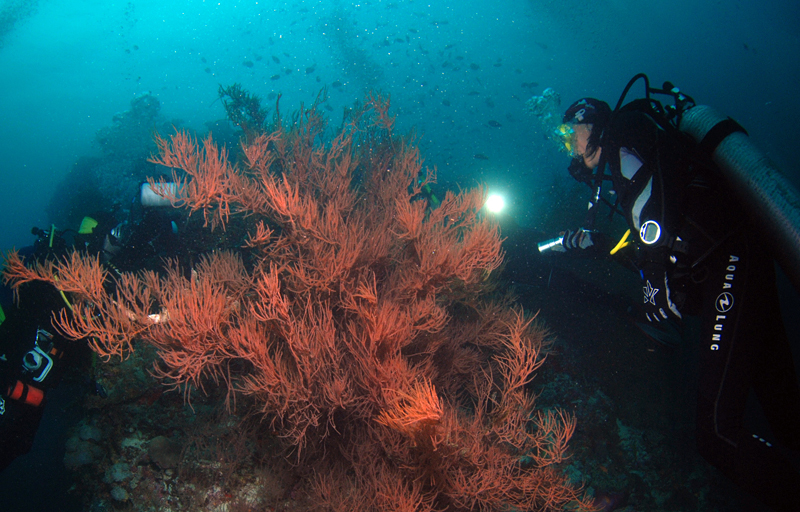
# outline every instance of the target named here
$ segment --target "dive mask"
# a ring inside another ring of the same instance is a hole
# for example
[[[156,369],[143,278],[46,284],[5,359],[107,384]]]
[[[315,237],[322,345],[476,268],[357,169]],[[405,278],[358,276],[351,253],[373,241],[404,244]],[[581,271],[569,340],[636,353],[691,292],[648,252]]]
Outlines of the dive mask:
[[[555,138],[559,141],[562,146],[562,150],[569,154],[571,158],[575,157],[574,151],[576,144],[576,134],[571,124],[565,123],[560,125],[555,129],[554,134]]]

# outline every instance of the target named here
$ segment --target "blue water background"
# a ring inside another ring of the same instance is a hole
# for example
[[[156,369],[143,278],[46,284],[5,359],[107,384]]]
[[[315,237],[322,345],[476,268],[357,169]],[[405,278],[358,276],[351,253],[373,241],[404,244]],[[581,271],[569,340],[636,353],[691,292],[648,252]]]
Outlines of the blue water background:
[[[800,81],[800,3],[784,1],[685,2],[605,0],[586,2],[577,0],[437,1],[376,1],[357,3],[338,1],[204,1],[7,0],[2,9],[23,14],[13,26],[0,20],[0,166],[1,248],[29,244],[31,226],[61,225],[44,210],[57,185],[80,155],[98,154],[94,133],[110,124],[114,114],[129,109],[133,96],[149,91],[161,101],[161,114],[204,132],[203,122],[224,117],[216,87],[238,82],[255,94],[282,93],[284,112],[311,101],[322,87],[339,80],[343,87],[329,89],[334,121],[340,119],[340,110],[374,88],[390,94],[400,129],[417,128],[428,165],[437,165],[442,183],[465,186],[483,182],[508,194],[513,214],[522,225],[532,225],[553,207],[541,195],[555,180],[566,179],[564,155],[553,150],[535,119],[522,113],[523,102],[546,87],[557,89],[565,105],[585,94],[615,102],[627,80],[637,72],[647,72],[655,84],[671,79],[701,103],[709,104],[736,118],[794,182],[800,182],[800,167],[796,161],[797,85]],[[501,123],[499,129],[487,125],[489,119]],[[490,160],[475,160],[476,152]]]

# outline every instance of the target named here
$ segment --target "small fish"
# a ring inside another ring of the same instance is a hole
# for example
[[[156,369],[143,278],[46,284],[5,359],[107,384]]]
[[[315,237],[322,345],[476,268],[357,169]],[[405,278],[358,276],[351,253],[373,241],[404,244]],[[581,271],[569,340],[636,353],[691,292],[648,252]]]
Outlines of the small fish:
[[[307,73],[305,74],[310,74],[314,72],[315,70],[315,66],[309,66],[311,67],[307,67],[305,71]]]
[[[480,95],[480,92],[476,91],[470,91],[468,94],[468,96],[476,96]]]
[[[331,86],[335,89],[342,87],[342,82],[337,80],[337,81],[332,82]]]
[[[476,154],[475,154],[473,158],[479,160],[489,160],[489,159],[486,155],[478,153]]]
[[[502,124],[494,120],[490,120],[486,123],[491,127],[498,128],[502,126]]]
[[[277,56],[273,55],[272,56],[272,60],[276,63],[280,64],[280,60]]]
[[[451,104],[451,102],[449,100],[445,99],[443,101],[442,99],[442,104],[445,106],[449,107]]]
[[[281,75],[277,74],[270,76],[270,80],[275,81],[280,79],[281,77]]]
[[[255,67],[254,66],[254,63],[250,60],[244,60],[242,64],[246,67],[251,68]]]
[[[479,65],[475,63],[471,63],[470,65],[470,69],[476,71],[480,69],[480,67]]]

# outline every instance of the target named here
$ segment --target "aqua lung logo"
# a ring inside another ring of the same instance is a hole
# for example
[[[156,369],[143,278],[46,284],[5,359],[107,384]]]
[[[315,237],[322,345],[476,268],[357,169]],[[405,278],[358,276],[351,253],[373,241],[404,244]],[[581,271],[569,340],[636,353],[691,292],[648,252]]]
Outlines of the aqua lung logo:
[[[717,311],[721,313],[726,313],[732,308],[734,301],[733,295],[728,292],[723,292],[717,297],[715,306]]]
[[[715,308],[718,313],[715,317],[711,339],[712,343],[709,348],[713,351],[717,351],[721,348],[719,343],[722,341],[722,334],[725,328],[725,323],[727,319],[727,314],[732,308],[735,302],[733,294],[727,290],[732,289],[736,270],[736,264],[739,260],[738,256],[729,255],[729,264],[726,268],[722,284],[722,291],[715,300]]]

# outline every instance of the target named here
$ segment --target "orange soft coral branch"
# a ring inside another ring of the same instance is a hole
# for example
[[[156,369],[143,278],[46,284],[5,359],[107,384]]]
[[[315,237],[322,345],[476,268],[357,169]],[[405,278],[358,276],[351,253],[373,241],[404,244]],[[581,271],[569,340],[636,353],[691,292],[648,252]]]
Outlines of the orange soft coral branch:
[[[376,125],[381,128],[386,130],[391,133],[393,129],[395,121],[395,118],[388,113],[391,102],[389,96],[383,97],[373,92],[370,92],[368,97],[367,106],[373,109],[377,113]]]
[[[17,251],[14,250],[4,254],[3,269],[3,283],[11,286],[15,289],[26,283],[34,281],[43,280],[47,282],[54,283],[52,262],[49,262],[49,267],[29,268],[27,267]]]
[[[535,318],[526,318],[522,310],[515,310],[513,317],[507,324],[508,329],[506,334],[501,338],[506,350],[496,357],[504,382],[504,390],[508,393],[512,393],[517,390],[522,390],[534,377],[534,373],[544,362],[542,351],[543,336],[540,330],[532,330],[531,326]]]
[[[107,358],[114,356],[124,358],[133,350],[133,341],[148,331],[153,325],[167,320],[165,315],[149,314],[153,299],[148,279],[153,279],[152,275],[140,280],[129,274],[123,274],[116,280],[114,296],[97,292],[94,298],[88,300],[79,294],[74,294],[75,299],[69,312],[65,308],[54,314],[54,326],[66,337],[73,340],[87,339],[90,346],[98,355]],[[65,269],[65,275],[73,274],[70,280],[77,279],[81,272],[81,267]]]
[[[481,187],[473,190],[458,194],[448,191],[438,207],[430,213],[429,222],[447,235],[462,233],[466,230],[471,229],[478,217],[478,213],[486,202],[486,192]]]
[[[113,357],[125,358],[132,352],[134,339],[146,332],[154,322],[146,316],[136,320],[128,309],[115,303],[105,303],[101,306],[76,303],[70,316],[66,310],[62,309],[55,320],[58,330],[66,337],[73,340],[86,339],[89,345],[98,355],[107,359]]]
[[[401,239],[408,240],[415,240],[420,237],[423,229],[423,222],[425,218],[428,207],[427,202],[423,201],[410,201],[405,197],[395,199],[395,213],[396,219],[399,229],[397,234]]]
[[[380,301],[374,308],[362,308],[361,312],[362,326],[366,334],[366,338],[372,346],[376,347],[378,358],[397,355],[404,345],[412,341],[413,324],[409,320],[407,311],[398,304],[388,300]]]
[[[155,134],[155,141],[159,151],[159,156],[150,156],[149,161],[155,163],[163,165],[167,167],[181,169],[187,172],[196,172],[199,161],[199,155],[196,140],[189,136],[187,132],[183,131],[179,131],[168,140],[160,136],[160,134]]]
[[[271,175],[267,175],[262,178],[261,184],[265,201],[268,208],[277,218],[282,223],[294,224],[296,218],[300,216],[303,210],[303,205],[300,198],[299,189],[299,185],[290,183],[285,176],[280,180]]]
[[[418,332],[437,333],[443,330],[451,318],[443,307],[437,304],[434,297],[428,297],[415,302],[412,307],[410,315],[414,328]]]
[[[393,391],[400,397],[395,403],[382,410],[376,419],[378,423],[393,429],[411,438],[416,438],[427,433],[427,429],[438,424],[443,414],[442,404],[433,385],[427,379],[414,384],[408,394],[399,390]]]
[[[274,324],[280,328],[279,332],[283,335],[288,336],[292,328],[292,316],[291,311],[292,307],[289,298],[284,295],[281,290],[280,270],[274,262],[270,262],[269,268],[261,271],[255,281],[255,291],[259,300],[249,302],[250,312],[257,319],[263,322]]]
[[[228,333],[238,320],[240,315],[242,295],[251,285],[240,259],[229,253],[221,252],[204,257],[196,267],[191,279],[185,279],[177,265],[169,267],[166,277],[161,279],[154,294],[166,314],[167,320],[154,323],[145,336],[147,341],[159,349],[162,361],[155,374],[177,386],[189,384],[201,388],[206,377],[217,379],[222,376],[222,363],[228,355],[224,348],[228,343]]]
[[[256,234],[248,234],[247,240],[245,242],[244,246],[251,248],[260,248],[266,246],[269,242],[273,234],[273,230],[264,225],[263,221],[259,221],[256,226]]]
[[[379,153],[375,155],[370,164],[381,171],[373,173],[369,178],[370,192],[375,195],[376,207],[388,210],[393,208],[397,199],[409,200],[420,193],[423,184],[435,181],[435,170],[427,169],[425,175],[420,183],[421,163],[418,149],[404,141],[397,152],[392,151],[385,154]]]
[[[222,285],[232,300],[239,300],[245,293],[249,292],[252,286],[252,279],[245,268],[243,261],[239,255],[228,251],[216,251],[201,257],[195,268],[195,273],[205,275],[211,283]],[[179,266],[177,261],[171,269],[173,273],[178,270]],[[176,273],[172,279],[179,279]]]
[[[568,442],[572,436],[576,427],[576,419],[567,412],[560,410],[545,412],[537,411],[534,423],[537,429],[536,437],[537,443],[529,455],[537,466],[543,467],[562,462],[565,458]]]
[[[229,189],[229,184],[233,170],[229,163],[227,149],[216,145],[210,135],[204,140],[202,150],[196,140],[184,131],[178,131],[169,141],[156,134],[156,142],[160,154],[149,157],[149,162],[183,170],[191,178],[186,180],[174,177],[180,191],[180,195],[192,211],[202,210],[207,226],[210,218],[212,227],[220,224],[224,227],[230,217],[230,203],[232,195]]]
[[[270,335],[269,331],[261,324],[252,320],[244,320],[228,332],[230,356],[252,364],[255,370],[247,374],[233,387],[237,392],[256,397],[259,401],[259,410],[265,414],[276,415],[279,422],[287,416],[301,394],[297,389],[298,384],[294,372],[288,363],[283,350],[279,347],[278,338]]]
[[[68,260],[49,260],[44,263],[35,262],[29,269],[16,251],[6,254],[4,265],[3,281],[17,290],[22,284],[33,281],[41,281],[49,283],[63,292],[71,293],[82,299],[97,300],[105,294],[103,285],[108,275],[99,262],[99,257],[86,255],[76,251],[72,252]]]
[[[501,249],[501,242],[497,225],[485,219],[480,221],[466,234],[459,248],[460,253],[458,258],[459,262],[456,267],[455,274],[465,282],[470,283],[486,279],[489,273],[495,270],[503,263],[503,253]]]
[[[273,148],[274,144],[283,134],[283,130],[277,130],[269,134],[261,134],[253,140],[248,143],[242,143],[242,150],[244,154],[247,167],[263,176],[269,175],[272,164],[276,161],[277,155]]]

